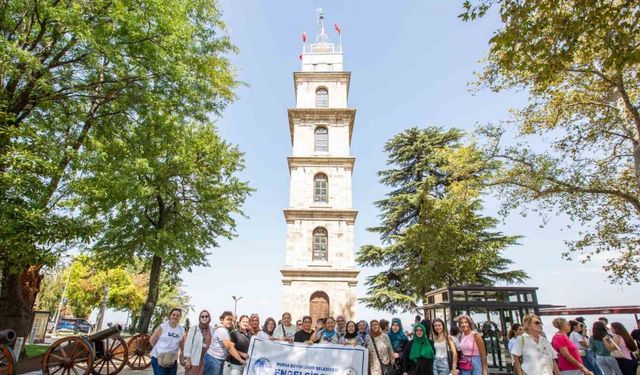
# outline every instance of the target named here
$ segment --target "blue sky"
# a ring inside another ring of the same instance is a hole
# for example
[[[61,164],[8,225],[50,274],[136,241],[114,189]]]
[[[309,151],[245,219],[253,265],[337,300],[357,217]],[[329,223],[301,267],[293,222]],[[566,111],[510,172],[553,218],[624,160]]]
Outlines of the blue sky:
[[[380,242],[366,228],[377,224],[378,210],[371,204],[385,195],[386,188],[378,183],[376,172],[385,168],[386,157],[382,150],[386,140],[408,127],[434,125],[472,130],[475,125],[508,119],[508,109],[522,106],[527,98],[517,93],[469,92],[469,85],[487,52],[489,39],[499,26],[498,19],[494,14],[472,23],[463,23],[457,16],[462,10],[461,1],[412,1],[376,2],[360,0],[294,1],[222,0],[223,17],[233,42],[239,47],[239,53],[231,58],[237,70],[238,78],[248,84],[237,90],[238,98],[217,121],[221,135],[245,152],[246,168],[242,175],[257,191],[247,200],[244,210],[249,218],[238,218],[237,239],[223,242],[209,258],[212,268],[197,268],[191,273],[184,273],[183,278],[196,310],[207,308],[216,316],[224,310],[233,309],[232,295],[243,297],[238,306],[238,314],[258,312],[264,318],[281,314],[281,277],[279,270],[284,263],[285,223],[282,211],[288,205],[289,179],[286,158],[291,152],[286,108],[294,107],[293,72],[300,70],[301,33],[306,31],[312,41],[316,33],[315,8],[324,8],[328,32],[333,41],[338,41],[332,25],[337,22],[342,28],[345,69],[352,72],[349,105],[357,110],[351,152],[357,159],[353,176],[353,205],[359,212],[356,224],[356,249],[364,244]],[[559,216],[546,228],[540,228],[541,220],[534,215],[524,218],[512,214],[500,228],[506,233],[524,235],[520,245],[504,252],[532,276],[527,285],[539,287],[539,302],[572,306],[593,306],[635,303],[640,295],[640,286],[622,287],[609,285],[598,261],[584,265],[562,260],[563,240],[576,235],[572,230],[560,231],[569,221]],[[358,318],[370,319],[388,316],[359,305]],[[362,269],[360,275],[359,296],[366,294],[365,279],[373,270]],[[486,201],[486,214],[495,214],[499,203],[489,196]],[[632,322],[628,316],[621,321]]]

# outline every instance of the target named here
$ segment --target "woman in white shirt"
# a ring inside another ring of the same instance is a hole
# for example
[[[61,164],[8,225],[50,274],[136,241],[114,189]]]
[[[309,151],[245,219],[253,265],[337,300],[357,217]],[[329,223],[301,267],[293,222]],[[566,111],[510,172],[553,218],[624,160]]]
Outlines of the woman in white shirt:
[[[155,329],[150,339],[150,343],[153,347],[151,353],[151,362],[154,375],[176,375],[177,371],[177,359],[180,342],[184,332],[184,328],[178,324],[182,315],[182,309],[175,308],[170,311],[169,320],[163,323]]]
[[[516,341],[519,337],[519,336],[523,334],[524,330],[521,324],[517,323],[514,323],[511,327],[511,328],[508,334],[508,350],[510,353],[514,346]]]
[[[514,369],[516,375],[522,375],[526,374],[533,375],[561,375],[555,359],[557,358],[557,353],[553,348],[551,344],[542,334],[542,323],[539,317],[534,314],[527,314],[523,320],[525,333],[522,334],[515,342],[511,353],[514,359]]]
[[[204,375],[204,356],[211,343],[213,329],[210,324],[211,320],[211,314],[206,310],[202,310],[199,315],[199,324],[190,328],[186,337],[183,351],[186,364],[185,365],[185,375]]]
[[[433,366],[433,373],[436,375],[458,375],[457,365],[458,361],[457,356],[457,350],[455,344],[447,332],[444,321],[440,317],[433,320],[432,326],[435,355]]]
[[[249,355],[237,352],[234,344],[231,340],[229,332],[233,327],[234,322],[233,313],[229,311],[224,311],[220,317],[221,324],[213,331],[211,343],[204,357],[204,375],[222,375],[225,361],[230,354],[243,366]]]
[[[296,332],[296,326],[291,323],[292,321],[291,314],[287,312],[282,314],[282,323],[276,326],[275,330],[273,332],[273,338],[279,340],[287,341],[289,342],[293,342],[294,336]]]

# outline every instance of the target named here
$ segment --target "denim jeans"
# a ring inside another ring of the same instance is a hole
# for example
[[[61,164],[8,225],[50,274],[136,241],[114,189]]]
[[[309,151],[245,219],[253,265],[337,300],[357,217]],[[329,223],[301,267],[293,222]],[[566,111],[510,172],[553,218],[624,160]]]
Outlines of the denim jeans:
[[[176,375],[177,371],[177,361],[175,361],[172,367],[161,367],[158,363],[158,361],[156,357],[152,357],[151,359],[151,363],[154,375]]]
[[[583,357],[581,357],[583,362],[584,366],[595,375],[603,375],[596,361],[596,356],[593,352],[592,350],[586,350],[586,355]]]
[[[596,358],[598,366],[604,375],[622,375],[620,368],[615,358],[610,356],[604,356],[596,355]]]
[[[468,371],[460,370],[460,374],[463,375],[482,375],[482,361],[480,357],[481,356],[470,356],[473,367],[472,371]]]
[[[433,367],[433,374],[436,375],[449,375],[451,371],[450,371],[447,358],[437,357],[434,358]]]
[[[225,362],[224,360],[215,358],[208,354],[205,354],[204,361],[204,375],[223,375],[223,367]]]

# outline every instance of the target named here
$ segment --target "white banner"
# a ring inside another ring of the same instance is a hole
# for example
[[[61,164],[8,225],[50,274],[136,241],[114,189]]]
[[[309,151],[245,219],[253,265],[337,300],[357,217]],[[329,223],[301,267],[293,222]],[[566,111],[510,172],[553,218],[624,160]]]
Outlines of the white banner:
[[[366,348],[331,344],[315,344],[309,345],[301,343],[295,343],[291,344],[279,341],[270,341],[258,338],[254,336],[251,340],[248,353],[250,357],[248,363],[244,369],[244,375],[368,375],[368,352]]]

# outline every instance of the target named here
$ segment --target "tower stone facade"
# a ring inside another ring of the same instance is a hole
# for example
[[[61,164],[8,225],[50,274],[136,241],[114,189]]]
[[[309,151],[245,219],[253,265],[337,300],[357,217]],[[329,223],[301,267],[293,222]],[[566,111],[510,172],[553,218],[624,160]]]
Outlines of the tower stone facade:
[[[350,72],[344,71],[342,45],[331,43],[324,29],[322,12],[318,18],[319,32],[315,43],[303,46],[301,71],[294,73],[296,107],[288,110],[289,127],[293,151],[288,160],[290,175],[290,205],[284,212],[287,228],[285,266],[281,269],[283,288],[283,311],[290,312],[295,320],[309,314],[314,319],[342,314],[349,319],[355,319],[357,300],[356,290],[358,272],[355,268],[354,229],[357,211],[352,208],[352,173],[356,157],[350,156],[350,149],[356,110],[347,106],[350,78]]]

